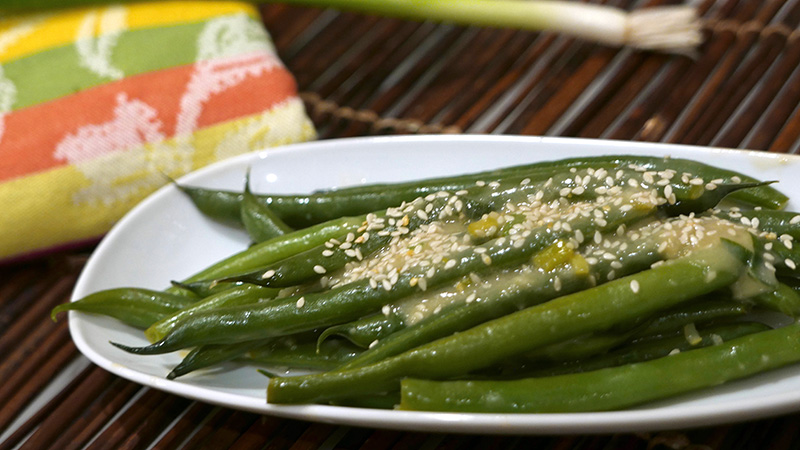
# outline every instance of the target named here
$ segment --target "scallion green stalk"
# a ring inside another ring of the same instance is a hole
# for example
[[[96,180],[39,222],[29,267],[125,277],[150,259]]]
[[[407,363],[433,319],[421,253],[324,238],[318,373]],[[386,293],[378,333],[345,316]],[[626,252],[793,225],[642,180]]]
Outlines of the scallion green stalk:
[[[425,0],[282,0],[284,3],[331,8],[407,19],[446,22],[463,25],[557,32],[614,46],[630,46],[638,48],[671,52],[689,52],[703,41],[696,9],[690,6],[673,6],[644,8],[630,12],[614,7],[570,1],[544,0],[459,0],[447,1]]]
[[[703,41],[700,25],[695,8],[690,6],[672,6],[645,8],[629,12],[615,7],[571,1],[552,0],[294,0],[280,0],[281,3],[328,8],[414,20],[428,20],[463,25],[557,32],[614,46],[631,46],[637,48],[670,52],[689,52]],[[105,0],[1,0],[0,11],[19,11],[48,8],[56,8],[103,3]],[[256,3],[268,3],[275,0],[255,0]]]

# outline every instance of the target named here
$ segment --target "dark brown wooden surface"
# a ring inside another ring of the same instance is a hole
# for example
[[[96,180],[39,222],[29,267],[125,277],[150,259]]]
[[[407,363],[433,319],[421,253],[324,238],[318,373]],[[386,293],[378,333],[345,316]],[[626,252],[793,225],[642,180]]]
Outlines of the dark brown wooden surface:
[[[263,17],[282,59],[297,78],[299,89],[322,139],[365,135],[423,133],[474,133],[550,135],[709,145],[793,153],[800,149],[800,1],[705,0],[701,5],[707,41],[691,58],[613,49],[555,35],[413,22],[316,9],[272,5],[263,7]],[[69,337],[65,322],[49,321],[51,307],[66,300],[91,248],[0,269],[0,450],[54,448],[138,449],[143,448],[324,449],[483,448],[609,449],[800,448],[799,414],[707,428],[636,434],[555,436],[473,436],[393,431],[336,426],[260,416],[199,403],[140,386],[107,373],[80,356]],[[628,8],[638,1],[608,0],[610,4]]]

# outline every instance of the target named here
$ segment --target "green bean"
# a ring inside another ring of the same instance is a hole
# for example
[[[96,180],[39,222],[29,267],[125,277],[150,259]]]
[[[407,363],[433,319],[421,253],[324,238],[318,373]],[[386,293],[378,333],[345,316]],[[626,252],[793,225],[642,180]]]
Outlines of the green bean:
[[[527,176],[536,181],[544,181],[554,173],[567,172],[571,169],[605,169],[613,171],[633,165],[656,173],[674,169],[679,177],[685,172],[704,177],[706,181],[720,179],[723,183],[756,182],[753,178],[734,172],[687,160],[655,157],[633,156],[600,156],[548,161],[499,169],[471,174],[401,183],[364,185],[333,190],[320,191],[310,195],[269,195],[257,196],[260,202],[270,207],[275,213],[289,224],[296,227],[306,226],[341,216],[364,214],[371,211],[387,208],[418,197],[441,191],[455,191],[473,186],[475,182],[517,176]],[[210,216],[229,222],[239,220],[239,205],[242,199],[242,193],[219,191],[181,186],[182,190],[190,196],[201,211]],[[779,209],[788,201],[787,197],[769,186],[760,186],[731,194],[735,199],[766,208]]]
[[[240,305],[250,305],[273,298],[278,295],[278,290],[250,285],[234,287],[202,299],[151,324],[145,331],[145,335],[152,343],[161,339],[172,331],[179,322],[199,312],[213,310],[219,308]]]
[[[323,244],[250,273],[221,279],[224,281],[233,281],[250,283],[273,287],[289,287],[320,278],[325,274],[341,268],[350,261],[368,256],[386,246],[394,238],[393,234],[401,229],[406,233],[436,219],[447,206],[448,197],[429,200],[417,199],[404,210],[397,213],[406,220],[394,224],[382,225],[387,218],[385,213],[369,215],[365,225],[358,229],[357,233],[347,233]],[[426,214],[421,217],[415,213],[419,210]],[[381,233],[374,231],[373,227],[379,227]],[[433,206],[425,212],[427,204]]]
[[[746,226],[751,226],[759,230],[775,233],[777,235],[787,234],[792,236],[796,239],[800,239],[800,223],[795,219],[799,214],[795,212],[767,210],[742,210],[738,208],[727,210],[720,209],[712,212],[715,216],[741,223]],[[752,219],[756,219],[755,224]]]
[[[386,246],[399,232],[405,234],[435,220],[450,220],[455,215],[466,213],[469,217],[475,218],[486,212],[496,210],[513,198],[526,200],[531,193],[539,193],[540,201],[545,202],[564,197],[563,189],[570,191],[569,196],[574,199],[590,199],[596,197],[593,189],[581,187],[582,192],[574,191],[576,173],[556,175],[541,183],[531,183],[528,179],[511,178],[501,183],[477,186],[453,195],[443,192],[416,199],[398,208],[391,208],[385,213],[369,215],[365,226],[360,228],[358,233],[349,233],[326,243],[253,272],[215,280],[203,280],[198,286],[213,284],[219,281],[231,281],[244,282],[274,287],[285,287],[297,285],[315,279],[340,268],[355,258],[363,258]],[[718,192],[711,196],[700,196],[717,198],[726,187],[720,187]],[[637,173],[628,169],[624,174],[630,176]],[[592,179],[594,183],[605,185],[603,180]]]
[[[689,323],[703,324],[720,319],[727,319],[743,315],[751,311],[751,306],[733,301],[729,299],[725,300],[719,299],[720,293],[713,293],[710,299],[700,299],[696,302],[680,306],[661,315],[650,322],[635,334],[634,338],[658,335],[668,331],[680,328]]]
[[[559,295],[565,295],[591,286],[599,280],[607,280],[610,273],[615,272],[615,276],[624,276],[647,268],[662,257],[658,253],[659,241],[653,238],[643,239],[634,243],[622,237],[617,243],[625,243],[625,251],[617,251],[616,258],[601,258],[588,269],[580,269],[571,256],[565,255],[565,264],[546,271],[527,271],[506,273],[490,278],[486,277],[483,283],[475,289],[466,289],[449,297],[451,304],[435,314],[407,326],[396,324],[392,328],[394,332],[386,336],[376,336],[379,342],[341,368],[352,368],[373,363],[431,341],[466,329],[484,322],[551,299]],[[471,302],[465,300],[471,296],[480,300]],[[389,314],[393,318],[397,314]]]
[[[396,206],[404,202],[410,202],[417,198],[443,191],[453,192],[474,187],[476,182],[483,180],[495,180],[506,177],[529,177],[534,181],[545,181],[554,174],[568,171],[570,167],[589,166],[586,162],[576,160],[571,163],[558,161],[547,162],[471,174],[400,183],[363,185],[316,192],[310,195],[256,195],[256,199],[262,204],[267,206],[287,223],[294,226],[306,226],[343,216],[365,214],[369,212]],[[187,194],[204,214],[224,222],[233,223],[240,221],[239,210],[243,195],[237,192],[213,190],[186,186],[178,186]],[[598,160],[592,167],[614,169],[619,165],[615,162],[611,161],[602,162]]]
[[[727,240],[716,245],[691,253],[687,256],[639,273],[614,280],[600,286],[568,295],[482,324],[452,336],[446,337],[374,364],[358,368],[304,376],[270,379],[267,400],[272,403],[299,403],[316,402],[396,389],[399,380],[404,377],[443,379],[456,376],[486,367],[520,353],[606,328],[657,312],[729,285],[742,274],[752,252]]]
[[[256,243],[263,242],[276,237],[292,232],[293,230],[275,214],[272,211],[269,207],[257,201],[250,189],[249,178],[249,172],[248,170],[240,210],[241,220],[245,229],[252,240]]]
[[[407,379],[401,382],[402,399],[399,409],[471,412],[566,412],[599,411],[622,409],[655,400],[714,386],[800,361],[800,324],[793,324],[783,328],[751,334],[717,345],[680,353],[655,360],[588,372],[540,378],[529,378],[513,381],[461,381],[441,382]]]
[[[278,340],[270,345],[258,347],[250,351],[243,359],[248,362],[260,365],[284,367],[289,367],[297,369],[329,370],[342,364],[360,353],[361,349],[341,340],[329,340],[319,345],[312,341],[293,344],[282,340]]]
[[[174,367],[166,377],[168,379],[174,379],[195,371],[206,368],[226,362],[232,361],[245,355],[250,351],[260,346],[264,346],[268,344],[269,340],[259,340],[255,341],[250,341],[229,345],[212,345],[200,346],[193,349],[185,356],[179,364]]]
[[[176,312],[192,303],[193,299],[183,296],[145,289],[133,288],[118,288],[93,293],[77,301],[58,305],[51,311],[51,316],[54,321],[60,312],[72,310],[104,315],[112,317],[134,327],[145,329],[155,322]]]
[[[577,361],[596,356],[621,345],[628,346],[638,344],[649,345],[650,342],[659,342],[678,335],[685,341],[683,328],[687,325],[702,325],[716,320],[742,316],[751,310],[748,306],[730,301],[705,301],[700,298],[689,303],[680,305],[676,308],[664,312],[654,319],[632,327],[628,324],[621,327],[617,327],[602,333],[595,333],[534,350],[523,355],[518,355],[517,358],[524,361],[543,361],[560,362],[573,360]]]
[[[550,376],[567,373],[584,372],[651,360],[667,356],[676,352],[682,352],[719,344],[726,341],[750,334],[766,331],[771,328],[761,323],[753,322],[743,322],[730,324],[716,325],[699,331],[699,341],[690,343],[683,332],[673,336],[621,345],[612,351],[606,354],[593,355],[584,359],[563,362],[527,371],[521,376]]]
[[[779,312],[791,317],[796,318],[800,317],[800,294],[786,284],[780,283],[774,291],[766,292],[759,294],[752,298],[753,303],[766,309]]]
[[[255,245],[245,250],[214,264],[183,281],[185,283],[189,283],[212,278],[224,277],[242,273],[270,264],[322,244],[328,240],[355,230],[365,222],[366,216],[344,217],[290,233]]]
[[[354,344],[362,348],[367,348],[372,344],[383,337],[390,335],[400,329],[404,329],[404,324],[398,315],[394,314],[386,315],[381,313],[366,316],[355,321],[326,328],[320,336],[318,342],[321,343],[325,341],[330,337],[337,336],[345,338]]]
[[[197,314],[189,320],[182,321],[175,330],[157,343],[143,347],[130,347],[117,343],[113,345],[132,353],[149,354],[165,353],[197,345],[217,343],[230,343],[298,332],[343,323],[378,310],[385,304],[406,296],[421,288],[412,279],[425,279],[428,287],[432,288],[474,272],[479,273],[493,266],[498,267],[519,263],[556,240],[572,237],[573,229],[554,229],[549,225],[542,225],[518,236],[516,240],[503,237],[492,240],[477,248],[470,248],[447,255],[455,264],[439,263],[431,275],[425,267],[412,267],[398,274],[397,281],[386,288],[377,285],[374,279],[361,279],[327,291],[279,299],[259,307],[234,307]],[[654,205],[631,200],[638,206],[627,209],[604,208],[604,204],[592,204],[597,214],[580,215],[573,222],[574,229],[582,229],[587,236],[595,230],[614,230],[621,224],[653,214]]]

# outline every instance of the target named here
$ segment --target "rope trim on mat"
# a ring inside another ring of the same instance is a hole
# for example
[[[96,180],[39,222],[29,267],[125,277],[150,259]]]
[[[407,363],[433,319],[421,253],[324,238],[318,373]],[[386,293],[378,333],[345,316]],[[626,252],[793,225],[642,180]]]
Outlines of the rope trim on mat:
[[[738,37],[751,34],[758,34],[760,39],[764,39],[773,36],[779,36],[790,42],[796,41],[800,36],[800,30],[792,28],[784,24],[773,24],[765,25],[761,22],[752,20],[745,22],[723,19],[711,19],[704,21],[703,28],[713,33],[729,32],[734,34]]]
[[[369,110],[359,110],[345,106],[341,106],[334,102],[322,99],[318,94],[311,92],[302,92],[298,95],[306,104],[312,116],[317,117],[324,115],[329,115],[338,119],[344,119],[366,124],[374,131],[390,129],[401,132],[416,133],[424,134],[429,133],[457,134],[463,132],[459,126],[450,126],[439,124],[427,124],[415,119],[405,119],[380,117],[376,112]]]

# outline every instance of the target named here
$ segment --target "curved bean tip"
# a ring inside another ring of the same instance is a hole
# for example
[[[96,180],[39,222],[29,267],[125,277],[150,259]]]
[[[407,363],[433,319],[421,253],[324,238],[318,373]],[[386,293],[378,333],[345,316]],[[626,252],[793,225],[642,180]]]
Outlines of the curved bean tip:
[[[147,346],[139,347],[134,347],[111,341],[109,341],[110,344],[122,350],[134,354],[147,355],[160,354],[165,352],[161,348],[165,345],[163,340],[156,343]]]

